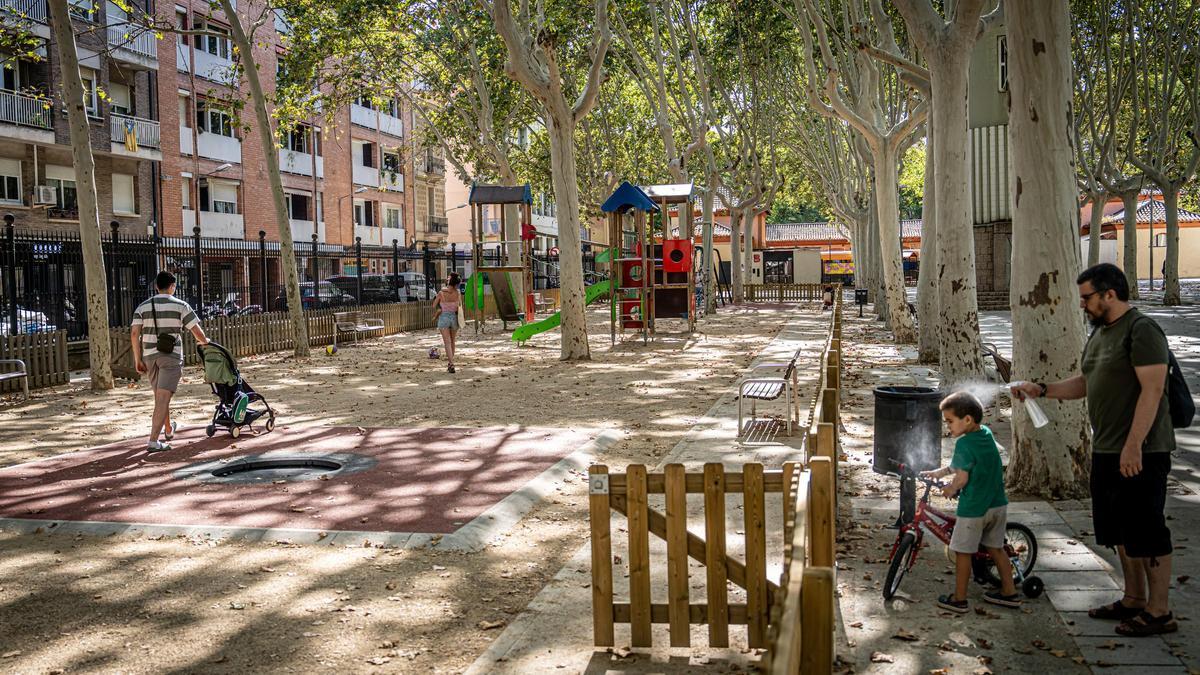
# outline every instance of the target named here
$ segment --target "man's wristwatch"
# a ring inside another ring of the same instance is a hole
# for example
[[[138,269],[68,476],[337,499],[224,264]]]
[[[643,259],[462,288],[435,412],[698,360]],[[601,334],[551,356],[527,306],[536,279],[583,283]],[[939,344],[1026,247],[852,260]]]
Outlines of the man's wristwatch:
[[[1045,397],[1047,393],[1048,387],[1045,383],[1036,383],[1040,388],[1039,398]]]

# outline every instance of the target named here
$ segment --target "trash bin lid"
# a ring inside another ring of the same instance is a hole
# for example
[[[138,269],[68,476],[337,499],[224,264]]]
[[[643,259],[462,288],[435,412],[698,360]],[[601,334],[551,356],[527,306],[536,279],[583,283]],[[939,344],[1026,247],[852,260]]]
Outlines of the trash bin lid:
[[[903,400],[939,399],[943,397],[943,392],[928,387],[906,386],[884,386],[873,389],[876,398],[889,398]]]

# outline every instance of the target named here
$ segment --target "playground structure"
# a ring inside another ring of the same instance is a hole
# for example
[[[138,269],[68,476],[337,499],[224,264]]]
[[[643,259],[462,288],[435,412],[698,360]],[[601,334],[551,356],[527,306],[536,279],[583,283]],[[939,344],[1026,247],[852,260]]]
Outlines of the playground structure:
[[[531,261],[532,257],[532,244],[537,232],[532,225],[532,193],[529,184],[512,186],[473,184],[468,199],[471,210],[471,230],[473,265],[473,274],[467,282],[465,306],[472,314],[476,334],[482,333],[484,326],[484,276],[491,286],[497,311],[505,331],[509,322],[526,323],[532,321],[535,312]],[[483,246],[485,239],[485,207],[497,207],[499,224],[498,241],[500,254],[499,265],[484,265]],[[509,205],[516,205],[520,227],[518,239],[508,240]],[[514,287],[512,274],[519,275],[520,284]],[[523,302],[519,304],[517,298],[523,296]]]
[[[610,295],[610,331],[612,343],[616,343],[618,335],[630,329],[641,332],[644,343],[656,335],[656,319],[679,318],[686,320],[688,334],[695,330],[696,308],[696,249],[690,232],[693,195],[692,184],[676,184],[639,187],[624,181],[601,207],[609,216],[609,225],[613,291]],[[674,205],[684,217],[686,232],[673,228],[668,211]],[[654,229],[655,213],[661,225],[661,239],[656,239]]]

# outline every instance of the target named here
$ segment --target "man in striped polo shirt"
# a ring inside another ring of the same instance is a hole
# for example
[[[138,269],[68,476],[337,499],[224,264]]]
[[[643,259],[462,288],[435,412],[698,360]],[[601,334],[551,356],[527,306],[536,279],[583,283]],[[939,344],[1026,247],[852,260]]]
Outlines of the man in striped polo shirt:
[[[139,305],[133,315],[131,331],[131,345],[138,373],[147,373],[154,396],[154,408],[147,452],[170,451],[171,445],[159,441],[160,432],[170,442],[178,426],[170,419],[169,406],[181,378],[183,362],[182,333],[185,329],[191,331],[199,344],[205,345],[208,341],[195,313],[187,303],[175,297],[176,279],[170,272],[160,271],[154,282],[158,293]],[[168,351],[160,351],[160,337],[173,336],[173,348]]]

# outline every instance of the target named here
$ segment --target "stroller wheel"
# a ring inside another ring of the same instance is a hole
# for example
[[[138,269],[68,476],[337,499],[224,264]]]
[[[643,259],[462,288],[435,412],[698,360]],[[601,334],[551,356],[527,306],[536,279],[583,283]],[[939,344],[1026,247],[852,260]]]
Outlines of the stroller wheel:
[[[214,436],[216,429],[215,425],[211,424],[206,427],[205,431],[206,435],[210,438]]]
[[[273,416],[266,421],[265,426],[265,431],[269,432],[273,431],[275,427],[275,420]]]
[[[237,426],[230,426],[230,433],[233,438],[238,438],[240,435],[241,429]]]

